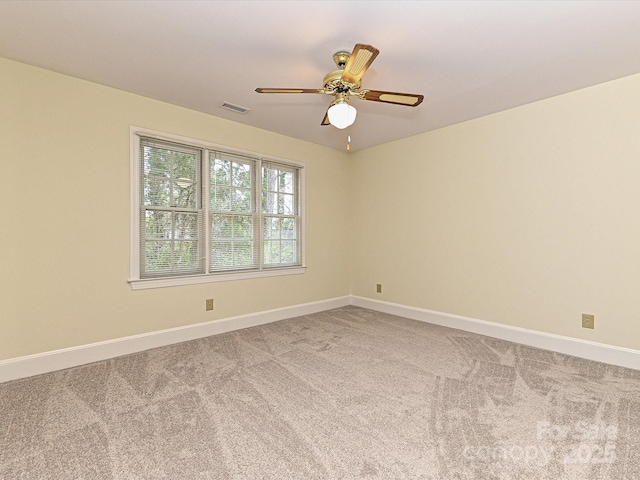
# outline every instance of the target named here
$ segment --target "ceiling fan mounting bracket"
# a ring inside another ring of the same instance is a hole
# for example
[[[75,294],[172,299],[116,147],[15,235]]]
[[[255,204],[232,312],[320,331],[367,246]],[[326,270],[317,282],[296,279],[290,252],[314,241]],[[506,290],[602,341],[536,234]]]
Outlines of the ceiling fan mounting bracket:
[[[340,70],[344,70],[345,66],[350,58],[351,52],[341,50],[337,52],[333,55],[333,59],[337,66]]]

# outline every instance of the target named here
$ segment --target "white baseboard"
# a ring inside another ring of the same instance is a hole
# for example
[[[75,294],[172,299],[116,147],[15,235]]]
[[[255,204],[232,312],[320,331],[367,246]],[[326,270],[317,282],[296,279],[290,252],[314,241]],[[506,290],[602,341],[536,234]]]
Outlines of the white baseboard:
[[[0,361],[0,383],[86,364],[164,346],[259,325],[345,306],[350,304],[350,296],[331,299],[223,319],[110,340]]]
[[[640,351],[547,333],[455,315],[354,296],[346,296],[331,299],[180,327],[121,338],[0,361],[0,383],[104,360],[155,348],[291,318],[350,305],[357,306],[416,320],[475,333],[534,347],[605,363],[640,370]]]
[[[416,320],[475,333],[534,347],[609,364],[640,370],[640,351],[579,339],[501,324],[455,315],[380,301],[362,297],[351,296],[351,305],[357,306]]]

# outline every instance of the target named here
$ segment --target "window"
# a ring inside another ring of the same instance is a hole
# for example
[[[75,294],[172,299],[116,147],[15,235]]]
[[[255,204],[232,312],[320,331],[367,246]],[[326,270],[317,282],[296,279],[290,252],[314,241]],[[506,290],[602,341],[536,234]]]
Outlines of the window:
[[[131,192],[132,215],[131,284],[134,289],[298,273],[304,273],[302,196],[303,166],[289,161],[263,158],[259,155],[132,127]]]

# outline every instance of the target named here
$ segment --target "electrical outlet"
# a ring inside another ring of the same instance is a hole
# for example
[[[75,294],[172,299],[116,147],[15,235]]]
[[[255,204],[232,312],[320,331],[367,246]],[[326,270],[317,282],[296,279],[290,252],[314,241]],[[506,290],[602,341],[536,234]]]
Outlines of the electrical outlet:
[[[582,327],[585,328],[594,329],[594,315],[592,314],[582,314]]]
[[[377,293],[382,293],[382,284],[378,284],[377,283],[376,288]]]
[[[209,311],[214,310],[214,300],[212,299],[207,299],[206,302],[206,311]]]

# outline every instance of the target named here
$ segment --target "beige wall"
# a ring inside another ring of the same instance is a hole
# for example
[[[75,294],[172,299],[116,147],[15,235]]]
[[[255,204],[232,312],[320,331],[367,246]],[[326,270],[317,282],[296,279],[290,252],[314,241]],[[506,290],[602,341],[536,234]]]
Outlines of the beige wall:
[[[0,159],[3,207],[0,211],[0,360],[120,337],[351,294],[620,346],[640,349],[640,323],[634,318],[640,307],[640,74],[612,82],[349,155],[340,152],[0,58]],[[127,282],[129,267],[129,125],[143,127],[304,162],[307,168],[307,271],[304,275],[137,291],[132,291]],[[596,330],[579,328],[581,312],[596,314]],[[214,297],[217,303],[214,312],[204,312],[204,299]],[[375,294],[375,283],[384,283],[384,293]],[[340,246],[349,237],[350,249]]]
[[[348,165],[346,153],[329,149],[22,64],[0,59],[0,170],[2,201],[0,212],[0,360],[226,317],[349,295],[348,253],[344,240],[349,223],[346,210]],[[129,268],[129,125],[148,128],[303,162],[306,166],[307,272],[301,275],[138,291],[132,291],[127,281]],[[205,298],[215,298],[216,310],[205,312]],[[331,195],[327,195],[327,185],[332,185]]]
[[[640,74],[356,153],[351,158],[351,290],[356,295],[640,350],[640,100]],[[595,314],[595,331],[580,328],[582,312]],[[375,283],[383,283],[383,294],[375,294]]]

